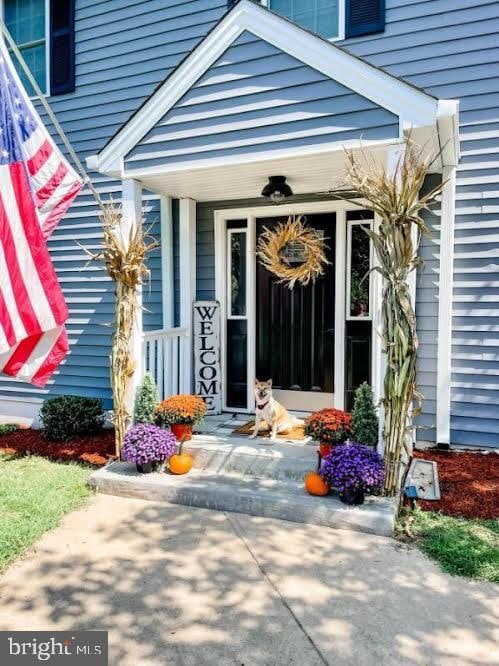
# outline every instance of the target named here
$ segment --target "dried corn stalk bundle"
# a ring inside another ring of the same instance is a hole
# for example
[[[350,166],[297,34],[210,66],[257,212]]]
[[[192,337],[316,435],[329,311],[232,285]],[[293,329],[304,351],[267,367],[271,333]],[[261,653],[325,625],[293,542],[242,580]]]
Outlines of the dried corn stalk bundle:
[[[315,229],[305,226],[302,216],[290,217],[287,222],[278,224],[274,230],[265,228],[258,241],[257,254],[262,265],[269,271],[279,278],[279,283],[285,283],[289,289],[293,289],[296,283],[306,286],[324,273],[324,266],[329,263],[326,257],[324,239],[319,236]],[[303,260],[296,263],[290,263],[286,258],[286,249],[300,248]]]
[[[386,470],[385,489],[386,494],[395,494],[399,489],[404,463],[404,452],[409,456],[411,452],[409,437],[412,417],[420,413],[422,396],[417,389],[417,361],[418,341],[415,312],[411,302],[408,280],[410,274],[422,263],[417,254],[421,236],[431,234],[420,215],[421,210],[428,208],[443,188],[444,183],[440,184],[425,195],[421,195],[421,188],[435,157],[425,156],[423,149],[408,140],[404,151],[399,160],[393,173],[389,174],[364,153],[358,158],[348,152],[348,186],[354,189],[364,202],[347,199],[372,211],[379,216],[380,224],[377,230],[366,230],[372,241],[377,256],[377,266],[373,269],[379,272],[383,279],[382,313],[383,351],[387,356],[382,402],[385,414],[384,433],[384,458]],[[415,225],[417,231],[415,243],[412,231]]]
[[[132,351],[132,341],[134,333],[134,323],[140,306],[137,296],[139,287],[148,279],[150,274],[146,264],[147,254],[158,245],[155,240],[148,241],[147,234],[144,230],[144,219],[127,231],[124,227],[122,217],[122,208],[111,201],[103,205],[100,216],[103,226],[103,249],[98,253],[90,256],[94,259],[104,261],[107,272],[115,283],[115,317],[110,360],[110,372],[113,395],[116,456],[120,456],[124,436],[131,422],[131,415],[128,409],[128,398],[131,387],[131,382],[135,368]]]

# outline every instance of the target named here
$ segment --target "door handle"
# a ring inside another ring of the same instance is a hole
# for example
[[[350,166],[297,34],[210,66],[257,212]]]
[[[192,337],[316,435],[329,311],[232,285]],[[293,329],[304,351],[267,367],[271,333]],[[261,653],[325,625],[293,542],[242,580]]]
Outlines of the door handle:
[[[334,328],[324,329],[323,332],[325,334],[334,334],[335,330]]]

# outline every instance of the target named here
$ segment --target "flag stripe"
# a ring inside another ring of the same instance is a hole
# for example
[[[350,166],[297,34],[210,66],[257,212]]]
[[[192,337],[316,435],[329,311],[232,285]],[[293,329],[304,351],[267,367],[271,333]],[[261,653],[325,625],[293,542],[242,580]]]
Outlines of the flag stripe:
[[[68,351],[68,343],[67,334],[65,328],[62,328],[59,335],[55,341],[56,342],[50,341],[50,350],[34,375],[32,376],[31,381],[35,386],[43,387],[66,355]]]
[[[52,147],[49,141],[45,140],[33,157],[30,158],[27,162],[28,170],[31,176],[35,174],[44,166],[48,159],[53,153]]]
[[[64,324],[68,316],[67,308],[49,253],[46,240],[84,184],[65,159],[45,128],[21,83],[2,38],[0,40],[0,371],[11,377],[40,386],[44,385],[68,352],[68,340]]]
[[[13,164],[11,168],[13,189],[28,246],[28,250],[32,257],[36,273],[43,292],[40,296],[47,325],[45,330],[61,324],[67,317],[67,308],[46,245],[42,236],[34,210],[29,201],[23,194],[23,181],[26,177],[24,170],[19,166]],[[37,281],[33,274],[29,274],[30,280]]]
[[[16,243],[12,234],[11,227],[7,224],[2,224],[1,242],[4,251],[5,263],[8,268],[8,274],[12,287],[13,299],[15,303],[15,308],[23,325],[24,331],[31,331],[40,330],[40,323],[36,314],[32,306],[32,302],[24,280],[23,271],[20,266],[16,249]],[[0,198],[0,220],[7,220],[7,215],[2,200]]]
[[[44,186],[39,189],[36,193],[37,205],[41,205],[51,197],[59,186],[68,173],[67,167],[64,163],[60,163],[56,171],[47,181]]]
[[[4,365],[3,372],[11,376],[16,376],[22,369],[28,359],[44,334],[41,333],[24,339],[17,345],[17,346],[7,362]]]

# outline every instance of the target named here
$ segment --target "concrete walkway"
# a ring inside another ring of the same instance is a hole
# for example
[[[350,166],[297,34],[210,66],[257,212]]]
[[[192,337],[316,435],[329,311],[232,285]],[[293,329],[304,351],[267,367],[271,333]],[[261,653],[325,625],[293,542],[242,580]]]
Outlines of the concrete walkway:
[[[104,629],[109,631],[111,665],[122,666],[175,665],[210,666],[274,666],[439,664],[451,666],[499,663],[499,594],[496,586],[447,577],[418,552],[386,538],[262,518],[107,496],[96,496],[85,509],[67,516],[60,528],[46,535],[37,545],[36,551],[10,568],[0,580],[0,630]]]

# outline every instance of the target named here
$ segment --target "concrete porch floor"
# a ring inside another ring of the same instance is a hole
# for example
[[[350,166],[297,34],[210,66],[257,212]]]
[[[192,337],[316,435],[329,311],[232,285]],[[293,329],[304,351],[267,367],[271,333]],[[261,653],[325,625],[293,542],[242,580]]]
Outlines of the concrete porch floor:
[[[194,469],[186,476],[177,477],[168,473],[140,474],[129,463],[112,463],[92,474],[89,483],[102,493],[265,517],[389,536],[393,534],[396,509],[396,500],[369,496],[363,506],[346,506],[333,494],[326,497],[312,497],[305,492],[303,480],[306,473],[317,467],[317,445],[309,440],[269,442],[268,437],[259,437],[253,440],[232,432],[239,426],[251,419],[251,415],[224,415],[217,417],[208,417],[200,430],[183,448],[194,457]]]

